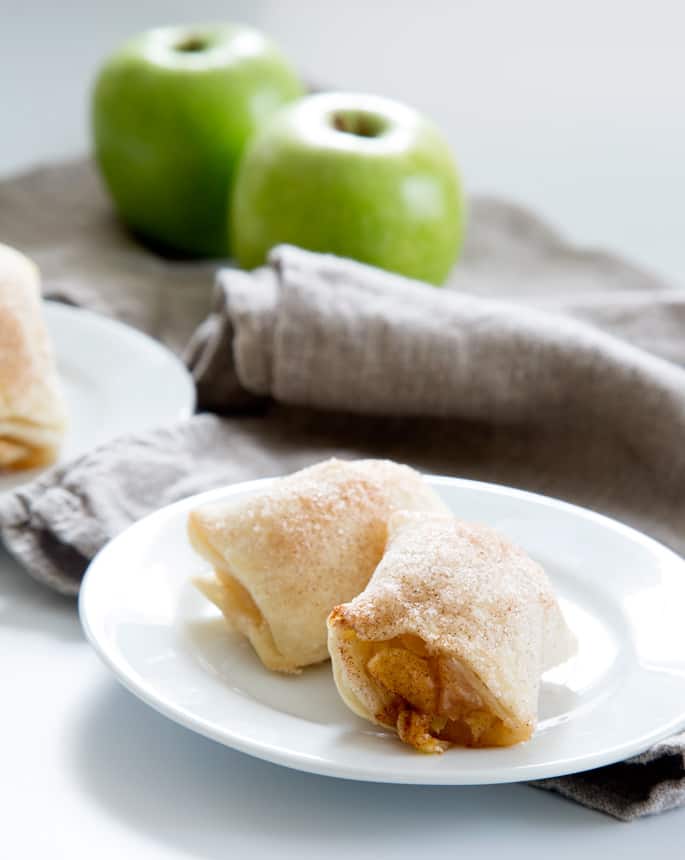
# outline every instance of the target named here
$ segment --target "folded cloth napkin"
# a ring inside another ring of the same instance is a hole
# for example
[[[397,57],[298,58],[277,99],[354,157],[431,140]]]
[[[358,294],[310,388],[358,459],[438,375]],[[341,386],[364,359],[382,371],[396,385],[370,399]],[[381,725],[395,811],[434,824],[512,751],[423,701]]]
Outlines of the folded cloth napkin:
[[[214,412],[145,434],[122,438],[57,467],[0,501],[0,530],[7,546],[35,577],[65,593],[75,593],[88,560],[112,536],[150,510],[191,493],[236,480],[285,472],[330,455],[391,457],[430,471],[487,479],[549,493],[619,516],[683,551],[685,388],[685,295],[614,256],[572,248],[531,214],[498,200],[474,200],[466,253],[446,290],[437,290],[352,262],[281,246],[273,252],[268,266],[252,274],[226,269],[219,275],[211,305],[207,265],[166,261],[140,250],[115,224],[86,163],[40,171],[0,184],[0,239],[22,248],[41,263],[48,293],[122,317],[178,348],[195,329],[185,355],[196,379],[201,408]],[[625,763],[539,784],[625,820],[685,803],[685,736],[679,735]]]

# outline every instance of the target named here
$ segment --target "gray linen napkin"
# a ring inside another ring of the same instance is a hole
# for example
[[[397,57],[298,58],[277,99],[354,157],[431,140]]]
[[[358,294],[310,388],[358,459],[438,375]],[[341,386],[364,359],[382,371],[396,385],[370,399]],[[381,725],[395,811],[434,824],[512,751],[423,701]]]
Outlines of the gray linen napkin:
[[[195,332],[186,354],[197,381],[201,405],[230,417],[201,416],[142,436],[120,439],[50,472],[0,502],[0,529],[7,545],[34,576],[66,593],[75,593],[87,561],[107,539],[147,511],[187,494],[235,480],[288,471],[332,454],[388,456],[428,470],[508,483],[559,496],[620,516],[683,551],[684,454],[680,443],[685,425],[685,295],[611,255],[572,248],[547,226],[521,209],[494,199],[473,200],[468,246],[447,290],[434,290],[354,263],[283,247],[273,252],[270,266],[252,275],[226,269],[218,279],[212,313]],[[86,163],[38,171],[0,185],[0,238],[30,253],[42,266],[48,292],[127,319],[178,348],[211,306],[207,265],[164,261],[137,247],[116,225]],[[622,819],[659,811],[685,802],[685,737],[679,736],[626,763],[540,784]]]

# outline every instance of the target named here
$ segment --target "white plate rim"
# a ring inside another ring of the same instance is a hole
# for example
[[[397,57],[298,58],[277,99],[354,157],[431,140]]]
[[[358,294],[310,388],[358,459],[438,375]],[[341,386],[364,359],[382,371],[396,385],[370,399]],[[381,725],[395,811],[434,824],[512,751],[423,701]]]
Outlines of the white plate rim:
[[[551,763],[522,767],[515,772],[502,773],[500,769],[485,768],[476,777],[470,772],[467,779],[456,778],[453,772],[447,775],[437,772],[428,779],[417,779],[412,773],[386,775],[339,763],[331,765],[302,753],[241,736],[228,730],[216,730],[212,724],[169,699],[150,691],[144,682],[139,682],[123,660],[99,639],[91,622],[91,596],[97,589],[96,573],[103,557],[123,534],[133,534],[189,505],[201,504],[226,495],[228,491],[251,492],[266,487],[279,475],[242,482],[208,491],[178,501],[146,516],[111,541],[92,560],[83,580],[78,601],[79,616],[86,637],[104,664],[124,687],[159,713],[191,731],[250,756],[299,771],[343,779],[384,783],[423,785],[483,785],[522,782],[559,777],[616,763],[641,753],[654,744],[685,728],[685,700],[681,712],[671,720],[635,738],[630,742],[617,744],[583,760],[582,768],[575,761],[567,765]],[[685,576],[685,560],[665,545],[636,529],[609,516],[557,498],[501,484],[443,475],[423,474],[427,481],[436,486],[456,484],[464,489],[472,488],[538,503],[568,512],[626,536],[667,562],[682,567]]]
[[[87,321],[87,324],[98,327],[106,331],[116,331],[118,336],[138,345],[143,350],[154,353],[176,369],[179,384],[184,386],[183,398],[186,404],[178,409],[178,419],[192,416],[196,406],[196,389],[191,375],[184,362],[164,344],[146,333],[120,320],[83,307],[48,298],[43,302],[46,314],[46,324],[50,324],[50,317],[60,317],[72,321],[76,319]]]

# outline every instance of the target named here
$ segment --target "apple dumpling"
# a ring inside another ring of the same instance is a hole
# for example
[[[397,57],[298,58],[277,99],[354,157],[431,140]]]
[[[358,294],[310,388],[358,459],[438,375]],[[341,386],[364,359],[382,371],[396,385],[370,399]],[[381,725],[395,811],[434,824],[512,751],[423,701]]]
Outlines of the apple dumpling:
[[[326,619],[333,606],[351,599],[365,587],[382,555],[386,544],[388,519],[398,510],[447,511],[443,503],[417,472],[406,466],[383,460],[340,461],[331,459],[272,482],[267,489],[245,500],[210,503],[190,513],[188,529],[192,546],[212,565],[214,576],[197,580],[197,586],[221,611],[230,623],[249,640],[266,668],[283,672],[298,672],[302,667],[328,659]]]
[[[522,551],[490,528],[467,524],[443,513],[399,512],[390,519],[388,546],[366,589],[349,603],[336,607],[328,617],[329,645],[336,685],[344,701],[354,712],[374,723],[395,730],[402,741],[425,753],[442,752],[451,744],[474,747],[507,746],[529,739],[535,730],[540,677],[546,669],[569,658],[576,646],[544,571]]]
[[[0,244],[0,471],[27,469],[49,464],[56,458],[66,429],[66,409],[60,386],[51,344],[43,319],[38,268],[27,258],[12,248]]]

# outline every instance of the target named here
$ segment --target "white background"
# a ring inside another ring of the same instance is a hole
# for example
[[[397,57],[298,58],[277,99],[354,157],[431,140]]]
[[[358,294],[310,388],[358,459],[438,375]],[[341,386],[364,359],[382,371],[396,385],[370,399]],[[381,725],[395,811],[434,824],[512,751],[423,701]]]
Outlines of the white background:
[[[684,3],[605,0],[563,2],[359,2],[178,1],[0,0],[0,174],[88,149],[87,98],[93,74],[102,56],[126,35],[153,24],[232,18],[255,23],[272,33],[312,82],[393,95],[414,104],[440,122],[451,140],[470,190],[502,193],[534,205],[576,240],[619,250],[682,283],[685,279],[683,199],[685,195]],[[11,858],[117,858],[340,857],[529,857],[553,852],[556,858],[601,857],[617,853],[628,859],[680,850],[685,810],[626,825],[527,787],[440,789],[363,785],[298,774],[233,753],[165,721],[117,686],[84,643],[72,603],[47,593],[0,554],[0,666],[2,714],[0,792],[2,855]]]

